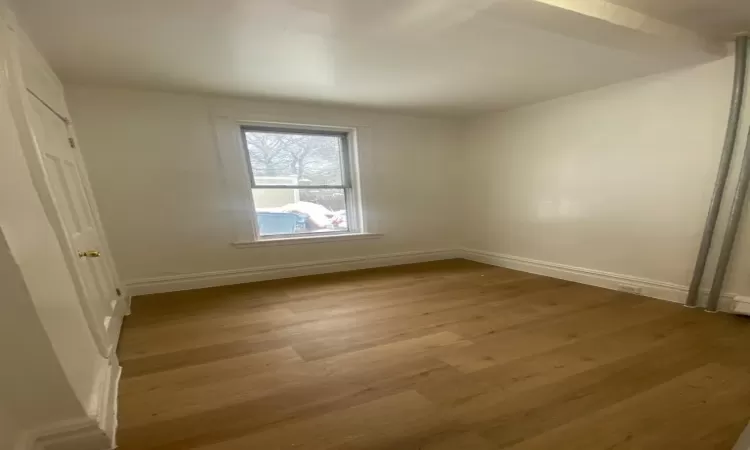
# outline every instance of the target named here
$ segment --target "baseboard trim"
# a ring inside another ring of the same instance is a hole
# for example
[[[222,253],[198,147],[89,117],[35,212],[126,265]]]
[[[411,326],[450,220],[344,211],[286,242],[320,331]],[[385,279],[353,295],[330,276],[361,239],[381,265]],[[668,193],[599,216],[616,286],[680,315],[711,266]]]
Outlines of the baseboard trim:
[[[645,296],[677,303],[684,304],[687,296],[688,287],[682,285],[633,276],[567,265],[472,249],[462,249],[459,253],[466,259],[495,266],[566,280],[613,290],[621,290],[622,285],[640,289],[640,294]],[[720,299],[719,310],[730,312],[735,294],[723,294]]]
[[[431,251],[417,251],[291,264],[258,267],[254,268],[175,275],[134,280],[126,283],[128,294],[134,296],[188,290],[269,280],[407,264],[457,258],[462,258],[482,263],[619,291],[622,285],[640,289],[641,295],[677,303],[684,304],[688,289],[684,285],[592,269],[473,249],[442,249]],[[720,297],[719,310],[731,312],[735,294],[727,293]],[[704,292],[701,301],[708,294]]]
[[[96,421],[88,418],[60,422],[29,433],[24,449],[33,450],[108,450],[114,448],[114,443],[99,427]]]
[[[175,275],[135,280],[126,283],[128,293],[133,296],[179,291],[269,280],[373,268],[449,259],[460,257],[459,252],[452,249],[443,249],[430,251],[415,251],[381,255],[318,261],[251,268],[200,273]]]
[[[117,422],[117,395],[121,370],[116,355],[112,355],[109,359],[102,358],[91,398],[86,413],[83,417],[56,422],[26,432],[15,450],[109,450],[115,448],[115,437]]]

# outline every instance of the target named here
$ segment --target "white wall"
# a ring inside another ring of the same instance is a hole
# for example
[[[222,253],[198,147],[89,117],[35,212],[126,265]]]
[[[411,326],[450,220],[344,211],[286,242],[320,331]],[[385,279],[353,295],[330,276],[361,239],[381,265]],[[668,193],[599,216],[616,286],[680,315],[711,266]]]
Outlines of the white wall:
[[[402,252],[454,248],[457,244],[456,228],[459,173],[452,173],[461,154],[458,146],[459,124],[449,120],[422,118],[355,110],[205,97],[144,91],[72,86],[66,86],[66,95],[102,218],[121,277],[126,281],[180,274],[187,274]],[[361,177],[368,232],[384,233],[384,237],[374,240],[238,249],[230,245],[236,238],[237,205],[232,202],[221,164],[212,116],[220,112],[237,119],[262,117],[269,121],[357,127],[369,141],[360,150]]]
[[[726,124],[733,66],[731,57],[705,65],[645,78],[469,121],[410,117],[374,112],[141,91],[77,86],[66,86],[68,100],[117,265],[125,281],[408,251],[463,247],[686,286],[689,282],[714,182]],[[238,249],[229,245],[236,237],[237,209],[226,186],[211,118],[219,110],[241,119],[258,117],[285,122],[337,124],[365,128],[372,141],[362,159],[362,179],[369,230],[386,234],[381,240]],[[750,294],[750,240],[743,225],[727,290],[738,294]],[[750,122],[750,108],[745,109],[737,155],[740,159],[745,132]],[[730,180],[722,218],[730,203],[734,182]]]
[[[20,268],[12,255],[5,235],[0,231],[0,283],[3,295],[0,304],[0,356],[2,363],[0,374],[0,430],[6,428],[6,433],[15,434],[17,439],[25,431],[41,428],[85,415],[85,411],[68,383],[68,377],[59,363],[43,325],[38,316]]]
[[[470,150],[466,173],[470,192],[468,210],[473,219],[466,231],[465,246],[473,249],[684,285],[689,284],[713,187],[727,119],[733,66],[731,58],[693,68],[641,79],[480,118],[472,122],[466,132]],[[734,274],[728,288],[734,293],[750,293],[747,277],[738,275],[750,264],[747,238],[738,243]],[[750,108],[746,107],[738,153],[742,153],[744,138],[750,119]],[[732,184],[724,206],[731,204]]]
[[[0,449],[13,449],[22,438],[21,428],[11,414],[8,407],[0,406]]]

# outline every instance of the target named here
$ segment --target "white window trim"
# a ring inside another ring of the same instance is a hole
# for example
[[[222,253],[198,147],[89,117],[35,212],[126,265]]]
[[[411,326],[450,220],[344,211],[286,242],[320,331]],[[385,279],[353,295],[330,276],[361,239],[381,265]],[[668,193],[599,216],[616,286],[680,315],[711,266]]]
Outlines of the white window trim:
[[[384,235],[377,233],[353,233],[323,233],[315,235],[302,235],[290,237],[276,238],[267,238],[256,241],[242,242],[233,242],[232,246],[238,248],[259,247],[270,246],[307,244],[333,242],[345,241],[379,239]]]
[[[225,175],[228,202],[227,206],[231,211],[235,225],[235,238],[230,244],[236,248],[246,248],[275,245],[290,245],[379,238],[383,235],[368,229],[363,206],[364,202],[361,191],[360,168],[360,148],[369,143],[369,130],[361,127],[348,127],[262,120],[239,120],[231,117],[214,115],[213,119],[221,164]],[[241,133],[241,126],[288,128],[295,130],[306,130],[328,131],[348,134],[348,145],[351,185],[347,208],[348,220],[351,224],[348,232],[340,232],[274,236],[261,238],[258,232],[250,178],[249,166]]]

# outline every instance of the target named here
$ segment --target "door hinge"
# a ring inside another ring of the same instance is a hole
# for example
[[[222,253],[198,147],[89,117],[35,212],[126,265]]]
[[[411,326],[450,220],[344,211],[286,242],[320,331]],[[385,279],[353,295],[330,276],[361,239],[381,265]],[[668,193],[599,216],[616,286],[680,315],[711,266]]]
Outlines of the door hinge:
[[[68,139],[70,147],[72,148],[76,148],[76,144],[74,138],[70,137]]]
[[[122,294],[121,290],[118,288],[116,288],[116,292],[117,296],[121,296]]]

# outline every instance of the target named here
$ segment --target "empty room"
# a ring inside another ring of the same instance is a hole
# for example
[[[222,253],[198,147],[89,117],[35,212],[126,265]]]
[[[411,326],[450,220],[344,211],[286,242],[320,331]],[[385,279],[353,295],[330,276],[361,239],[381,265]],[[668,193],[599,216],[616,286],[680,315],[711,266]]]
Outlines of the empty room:
[[[0,0],[0,450],[463,450],[750,450],[750,140],[750,2],[742,0]]]

